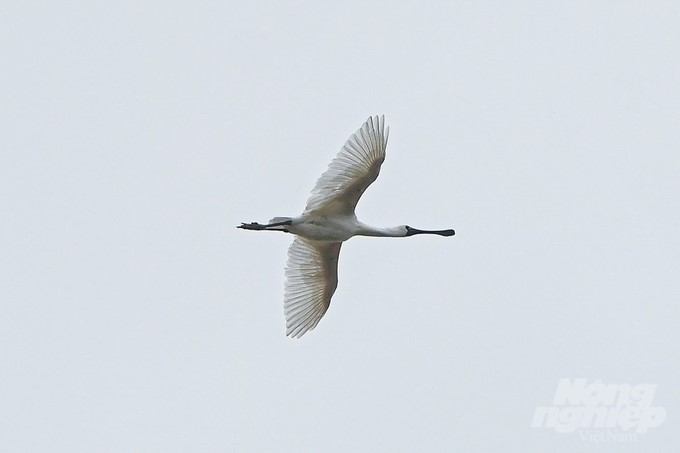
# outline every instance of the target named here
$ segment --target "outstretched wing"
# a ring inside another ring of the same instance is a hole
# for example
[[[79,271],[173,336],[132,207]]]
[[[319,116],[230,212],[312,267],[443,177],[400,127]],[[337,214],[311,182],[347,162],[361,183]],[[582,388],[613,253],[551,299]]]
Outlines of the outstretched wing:
[[[308,331],[314,329],[327,310],[332,296],[337,286],[337,267],[341,242],[321,242],[311,241],[297,236],[288,251],[288,260],[285,272],[286,280],[285,284],[284,311],[286,319],[286,335],[299,338]]]
[[[318,180],[309,198],[303,215],[313,213],[344,215],[352,214],[360,197],[366,189],[377,177],[385,157],[385,152],[390,128],[385,129],[383,116],[379,117],[368,117],[368,119],[346,142],[338,154],[332,161],[327,169]]]

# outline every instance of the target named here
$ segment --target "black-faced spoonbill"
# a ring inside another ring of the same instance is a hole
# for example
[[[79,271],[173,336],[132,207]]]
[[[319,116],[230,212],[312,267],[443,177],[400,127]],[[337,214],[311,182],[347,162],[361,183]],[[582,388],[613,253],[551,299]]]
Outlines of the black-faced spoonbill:
[[[406,225],[384,228],[373,227],[358,221],[354,211],[359,199],[369,185],[376,180],[385,157],[389,128],[385,129],[383,116],[368,119],[347,141],[316,183],[302,215],[297,217],[274,217],[268,224],[242,223],[238,228],[249,230],[281,231],[297,235],[288,250],[284,302],[284,312],[286,319],[286,336],[300,337],[310,330],[314,329],[327,310],[337,286],[337,267],[341,243],[354,236],[405,237],[421,234],[431,234],[452,237],[455,233],[453,229],[439,230],[420,230]]]

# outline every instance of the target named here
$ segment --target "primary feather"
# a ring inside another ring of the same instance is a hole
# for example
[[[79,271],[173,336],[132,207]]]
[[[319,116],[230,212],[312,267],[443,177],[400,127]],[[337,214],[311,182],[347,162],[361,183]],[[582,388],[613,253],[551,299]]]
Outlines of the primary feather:
[[[384,116],[367,118],[368,119],[345,143],[337,155],[331,162],[328,168],[321,176],[316,183],[309,198],[303,215],[318,213],[330,215],[348,215],[353,213],[359,199],[369,185],[376,180],[385,157],[385,153],[390,128],[385,129]]]

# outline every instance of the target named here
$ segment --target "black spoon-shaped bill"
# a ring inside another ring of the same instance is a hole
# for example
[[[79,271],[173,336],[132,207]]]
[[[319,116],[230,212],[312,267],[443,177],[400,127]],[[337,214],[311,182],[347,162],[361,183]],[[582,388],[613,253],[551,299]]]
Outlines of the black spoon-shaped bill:
[[[431,234],[449,237],[455,235],[455,231],[453,229],[437,230],[422,230],[410,227],[411,226],[406,226],[406,237],[419,234]]]

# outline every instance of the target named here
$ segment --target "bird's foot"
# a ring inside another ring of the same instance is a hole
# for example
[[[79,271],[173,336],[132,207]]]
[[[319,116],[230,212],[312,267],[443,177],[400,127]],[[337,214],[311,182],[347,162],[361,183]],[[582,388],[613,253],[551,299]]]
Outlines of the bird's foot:
[[[268,226],[257,223],[258,222],[244,223],[242,222],[240,226],[236,227],[239,228],[247,230],[262,230],[266,229],[266,227]]]

